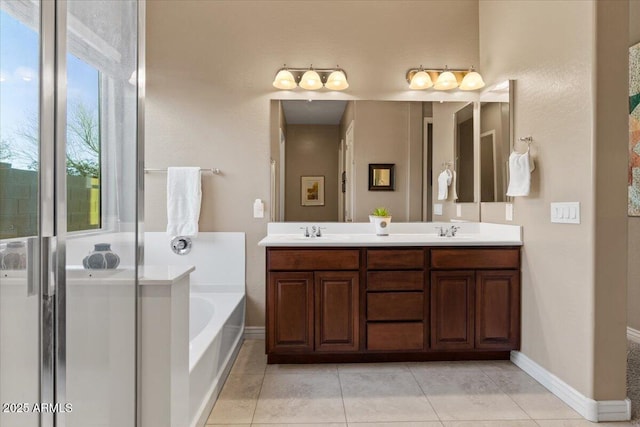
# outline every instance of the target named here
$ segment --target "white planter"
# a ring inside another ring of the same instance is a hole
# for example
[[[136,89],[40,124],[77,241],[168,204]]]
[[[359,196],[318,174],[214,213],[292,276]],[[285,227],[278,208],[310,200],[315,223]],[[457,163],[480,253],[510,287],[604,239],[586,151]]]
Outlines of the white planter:
[[[376,235],[385,236],[389,235],[389,229],[391,221],[392,216],[384,217],[370,215],[369,217],[371,222],[375,224]]]

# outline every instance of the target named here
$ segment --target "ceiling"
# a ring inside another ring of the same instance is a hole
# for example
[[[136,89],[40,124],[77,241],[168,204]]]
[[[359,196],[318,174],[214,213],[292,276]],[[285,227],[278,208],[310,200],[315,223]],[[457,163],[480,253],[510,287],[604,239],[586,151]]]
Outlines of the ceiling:
[[[286,121],[288,125],[295,124],[339,125],[343,115],[347,101],[325,100],[320,101],[314,100],[283,100],[282,104]]]

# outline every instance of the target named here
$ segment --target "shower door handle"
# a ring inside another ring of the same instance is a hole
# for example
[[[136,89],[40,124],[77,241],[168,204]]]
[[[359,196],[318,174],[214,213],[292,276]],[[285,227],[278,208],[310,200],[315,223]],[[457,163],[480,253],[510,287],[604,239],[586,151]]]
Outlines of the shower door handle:
[[[56,259],[56,250],[57,240],[56,236],[42,236],[40,243],[40,280],[42,287],[42,295],[45,297],[51,297],[55,295],[55,275],[57,266]]]
[[[27,263],[26,267],[27,273],[27,296],[36,296],[38,293],[40,274],[40,252],[39,237],[32,237],[27,239]]]

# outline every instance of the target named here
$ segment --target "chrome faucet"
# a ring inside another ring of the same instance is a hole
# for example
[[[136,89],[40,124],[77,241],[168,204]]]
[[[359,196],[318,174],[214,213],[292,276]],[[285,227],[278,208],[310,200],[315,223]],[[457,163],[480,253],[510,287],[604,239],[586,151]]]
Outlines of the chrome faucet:
[[[322,237],[322,231],[320,230],[326,229],[326,227],[322,227],[318,226],[317,229],[316,233],[315,234],[316,237]]]
[[[309,228],[307,227],[300,227],[301,230],[304,230],[304,237],[310,237]]]
[[[448,227],[450,228],[445,228],[441,226],[436,226],[438,227],[435,227],[439,237],[455,237],[456,234],[460,227],[454,226]]]

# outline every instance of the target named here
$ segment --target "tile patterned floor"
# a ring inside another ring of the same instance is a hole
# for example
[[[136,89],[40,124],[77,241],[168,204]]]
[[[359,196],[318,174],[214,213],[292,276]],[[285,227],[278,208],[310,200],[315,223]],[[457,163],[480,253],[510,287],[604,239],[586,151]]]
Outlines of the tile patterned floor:
[[[211,426],[315,427],[319,426],[338,427],[585,427],[608,426],[616,427],[639,426],[633,423],[592,423],[587,421],[525,373],[508,361],[403,363],[375,364],[266,365],[263,340],[246,340],[243,345],[237,359],[207,422]]]

